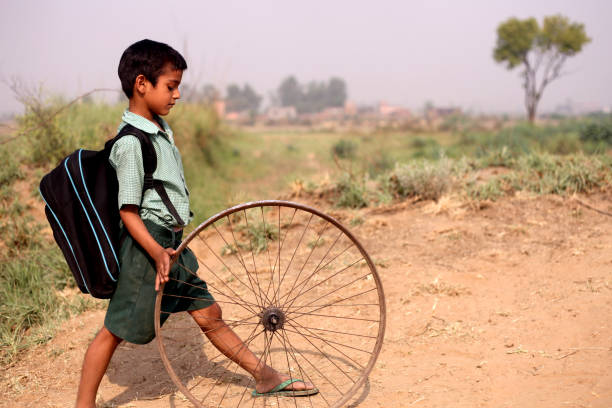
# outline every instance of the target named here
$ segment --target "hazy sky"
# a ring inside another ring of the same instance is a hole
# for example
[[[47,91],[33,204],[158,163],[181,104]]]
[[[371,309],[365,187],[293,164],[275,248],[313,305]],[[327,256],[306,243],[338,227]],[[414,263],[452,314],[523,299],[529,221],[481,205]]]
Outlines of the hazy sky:
[[[267,96],[290,73],[303,82],[339,76],[347,81],[350,99],[358,103],[374,103],[382,101],[420,109],[428,99],[438,105],[457,105],[477,111],[523,111],[523,97],[518,70],[508,71],[492,59],[497,24],[513,15],[522,18],[560,13],[586,25],[587,34],[594,40],[578,55],[568,60],[566,67],[567,75],[548,86],[541,103],[542,110],[550,110],[570,99],[576,104],[595,108],[612,106],[612,1],[601,0],[457,1],[360,1],[356,0],[260,1],[18,1],[0,0],[0,76],[5,82],[15,77],[30,84],[43,83],[47,90],[73,96],[95,88],[120,88],[116,71],[121,52],[132,43],[145,37],[168,43],[185,54],[189,67],[183,82],[202,84],[210,82],[223,89],[230,82],[249,83],[261,94]],[[20,108],[4,81],[0,86],[0,112],[15,111]]]

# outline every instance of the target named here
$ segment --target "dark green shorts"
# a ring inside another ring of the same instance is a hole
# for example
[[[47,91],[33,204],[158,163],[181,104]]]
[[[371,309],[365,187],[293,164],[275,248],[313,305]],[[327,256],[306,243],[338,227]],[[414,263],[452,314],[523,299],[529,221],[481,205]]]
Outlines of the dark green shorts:
[[[131,343],[142,344],[148,343],[155,337],[154,320],[154,312],[156,296],[155,287],[156,268],[154,262],[137,242],[128,233],[120,249],[120,262],[121,268],[116,290],[111,299],[106,314],[104,325],[111,333]],[[170,272],[170,281],[165,284],[164,293],[170,296],[163,296],[162,304],[161,323],[165,321],[170,313],[202,309],[214,304],[214,299],[207,289],[206,283],[194,275],[198,268],[197,259],[191,250],[186,248],[180,255]],[[145,220],[145,226],[156,241],[165,248],[171,247],[175,249],[180,245],[182,232],[177,233]]]

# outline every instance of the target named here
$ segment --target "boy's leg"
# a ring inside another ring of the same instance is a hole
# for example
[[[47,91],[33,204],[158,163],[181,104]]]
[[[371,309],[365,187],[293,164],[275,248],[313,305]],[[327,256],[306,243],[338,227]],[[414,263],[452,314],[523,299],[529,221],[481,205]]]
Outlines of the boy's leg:
[[[95,408],[95,402],[98,388],[104,374],[115,350],[122,340],[113,334],[104,326],[96,336],[88,348],[84,359],[78,391],[76,408]]]
[[[276,386],[289,378],[289,376],[283,375],[260,361],[229,326],[223,321],[221,309],[217,303],[206,308],[193,311],[188,311],[214,346],[226,356],[239,365],[253,376],[256,382],[256,388],[257,392],[267,392]],[[311,383],[297,382],[287,386],[287,389],[302,390],[315,388]]]

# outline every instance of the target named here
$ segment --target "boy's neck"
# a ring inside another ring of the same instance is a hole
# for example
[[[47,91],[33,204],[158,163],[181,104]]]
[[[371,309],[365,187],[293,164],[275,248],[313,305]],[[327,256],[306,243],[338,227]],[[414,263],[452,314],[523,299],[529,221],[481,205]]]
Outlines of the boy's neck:
[[[131,98],[129,102],[128,110],[133,113],[143,117],[149,120],[155,124],[160,130],[165,131],[162,127],[157,118],[145,105],[140,103],[136,98]]]

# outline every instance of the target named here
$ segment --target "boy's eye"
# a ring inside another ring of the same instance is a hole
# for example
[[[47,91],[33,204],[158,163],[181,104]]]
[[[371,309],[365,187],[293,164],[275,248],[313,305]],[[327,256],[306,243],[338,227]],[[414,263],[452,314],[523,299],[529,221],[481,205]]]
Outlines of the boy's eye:
[[[175,88],[171,86],[168,86],[168,90],[171,91],[173,91]]]

